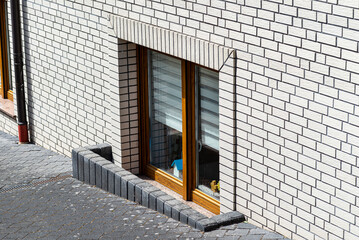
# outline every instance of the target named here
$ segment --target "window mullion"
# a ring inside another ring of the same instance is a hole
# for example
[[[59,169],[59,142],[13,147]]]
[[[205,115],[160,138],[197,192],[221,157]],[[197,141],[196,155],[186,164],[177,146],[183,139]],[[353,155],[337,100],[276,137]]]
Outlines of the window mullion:
[[[195,66],[194,64],[187,61],[182,61],[183,66],[182,71],[183,76],[182,79],[182,87],[183,85],[182,93],[183,123],[183,132],[184,136],[183,141],[184,168],[184,176],[183,180],[184,190],[184,196],[183,196],[185,200],[192,200],[192,192],[195,186],[195,149],[196,145],[195,136],[195,74],[194,70]]]
[[[183,199],[186,200],[190,200],[189,197],[190,196],[188,186],[189,175],[188,154],[188,131],[187,110],[187,98],[188,100],[187,91],[187,75],[186,77],[187,70],[186,61],[182,60],[181,64],[182,74],[182,143],[183,165]]]

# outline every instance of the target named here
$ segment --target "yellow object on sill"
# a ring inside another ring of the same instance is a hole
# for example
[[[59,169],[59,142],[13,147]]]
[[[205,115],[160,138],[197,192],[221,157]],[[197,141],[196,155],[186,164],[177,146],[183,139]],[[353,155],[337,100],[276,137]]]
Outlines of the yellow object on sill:
[[[210,185],[211,186],[211,190],[214,192],[219,192],[220,190],[220,182],[217,183],[216,180],[213,180]]]

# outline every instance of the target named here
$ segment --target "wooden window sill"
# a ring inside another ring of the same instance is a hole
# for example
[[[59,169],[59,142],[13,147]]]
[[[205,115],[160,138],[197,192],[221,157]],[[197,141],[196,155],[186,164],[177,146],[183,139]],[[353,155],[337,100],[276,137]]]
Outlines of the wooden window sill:
[[[4,113],[4,114],[13,119],[16,120],[16,117],[14,113],[14,104],[11,100],[7,99],[3,99],[1,95],[0,98],[0,112]]]

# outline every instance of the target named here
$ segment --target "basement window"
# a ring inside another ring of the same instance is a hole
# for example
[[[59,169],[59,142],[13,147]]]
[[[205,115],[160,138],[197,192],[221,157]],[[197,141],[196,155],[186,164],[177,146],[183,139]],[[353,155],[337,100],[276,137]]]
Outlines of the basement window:
[[[8,22],[7,1],[0,1],[0,79],[0,111],[13,118],[14,118],[13,90],[12,92],[13,87],[11,79],[10,58],[9,45]]]

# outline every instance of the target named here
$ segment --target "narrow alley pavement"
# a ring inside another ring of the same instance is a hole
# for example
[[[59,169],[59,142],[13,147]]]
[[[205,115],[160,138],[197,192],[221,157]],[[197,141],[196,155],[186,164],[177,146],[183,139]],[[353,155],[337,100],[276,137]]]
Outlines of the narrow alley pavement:
[[[230,225],[211,232],[204,233],[179,222],[159,213],[86,184],[72,178],[71,159],[40,147],[32,144],[20,145],[16,144],[17,138],[4,133],[0,131],[0,239],[238,239],[242,240],[246,239],[255,240],[284,239],[282,235],[275,234],[246,223]]]

